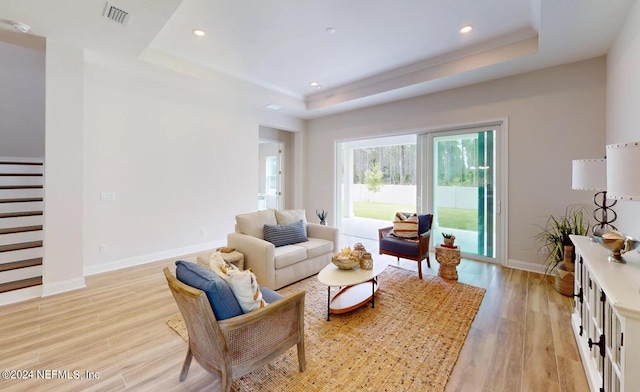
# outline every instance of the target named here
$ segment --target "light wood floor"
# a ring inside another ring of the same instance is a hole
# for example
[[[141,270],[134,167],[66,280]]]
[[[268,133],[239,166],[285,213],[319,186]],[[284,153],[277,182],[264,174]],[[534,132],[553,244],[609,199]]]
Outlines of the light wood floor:
[[[173,266],[173,261],[161,261],[136,267],[87,277],[87,288],[50,297],[0,307],[0,370],[80,371],[80,375],[85,376],[85,371],[98,373],[99,379],[72,380],[55,378],[56,372],[42,373],[48,379],[36,379],[39,374],[33,373],[34,380],[0,380],[0,391],[118,391],[122,390],[151,391],[218,391],[220,384],[216,377],[209,375],[194,360],[187,380],[180,384],[178,377],[186,349],[186,343],[165,324],[165,319],[178,311],[161,271],[164,266]],[[447,386],[447,391],[546,391],[589,391],[569,322],[572,300],[560,295],[539,275],[474,261],[464,260],[458,268],[461,282],[487,288],[486,294]],[[436,275],[438,265],[433,256],[430,270],[423,262],[423,273]],[[401,261],[400,266],[416,269],[416,262]],[[376,256],[396,265],[395,257]],[[371,252],[376,243],[364,243]]]

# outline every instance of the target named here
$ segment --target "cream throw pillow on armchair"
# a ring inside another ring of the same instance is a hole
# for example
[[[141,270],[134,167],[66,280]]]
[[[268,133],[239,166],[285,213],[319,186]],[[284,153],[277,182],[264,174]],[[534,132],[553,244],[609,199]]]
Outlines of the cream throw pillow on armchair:
[[[267,305],[263,298],[255,275],[249,270],[240,270],[234,265],[224,260],[220,252],[213,252],[210,256],[208,265],[206,267],[225,280],[230,287],[243,312],[247,313],[253,310],[263,307]]]
[[[233,293],[240,305],[244,313],[246,313],[266,306],[267,304],[262,297],[262,295],[255,275],[249,270],[239,271],[241,270],[229,270],[227,282],[231,288]]]

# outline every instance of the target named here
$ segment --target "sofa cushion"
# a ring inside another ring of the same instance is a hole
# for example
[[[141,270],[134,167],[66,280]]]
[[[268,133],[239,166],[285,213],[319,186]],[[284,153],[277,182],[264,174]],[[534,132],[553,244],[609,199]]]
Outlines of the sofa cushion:
[[[242,308],[235,297],[231,287],[220,277],[215,273],[197,264],[185,261],[176,261],[176,276],[178,280],[190,286],[204,291],[208,298],[215,316],[217,320],[223,320],[243,314]]]
[[[298,210],[276,210],[275,213],[277,223],[281,225],[285,225],[295,223],[302,219],[304,223],[305,228],[307,223],[305,210],[302,209]]]
[[[265,224],[276,225],[277,223],[274,210],[263,210],[255,212],[237,215],[236,218],[237,227],[240,232],[257,238],[264,239],[263,232],[263,228]]]
[[[277,270],[302,261],[307,259],[307,249],[296,244],[297,245],[288,245],[280,247],[275,248],[274,260],[275,262],[275,269]]]
[[[264,234],[264,240],[272,243],[277,247],[286,245],[295,244],[300,242],[307,241],[306,229],[305,229],[303,220],[298,220],[297,222],[289,224],[283,225],[278,224],[274,225],[265,224],[263,228]]]
[[[393,252],[409,256],[418,256],[419,247],[418,240],[396,238],[392,236],[386,236],[379,240],[379,249]]]
[[[308,241],[296,244],[296,246],[300,246],[307,249],[307,257],[308,259],[317,257],[324,254],[333,252],[333,242],[327,240],[315,238],[309,238]]]

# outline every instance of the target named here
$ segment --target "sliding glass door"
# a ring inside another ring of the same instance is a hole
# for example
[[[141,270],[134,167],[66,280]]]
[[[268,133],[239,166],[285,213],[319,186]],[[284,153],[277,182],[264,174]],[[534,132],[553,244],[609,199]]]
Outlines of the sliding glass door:
[[[431,156],[430,165],[431,169],[430,194],[432,201],[434,217],[434,245],[442,241],[442,233],[449,233],[455,235],[456,243],[464,254],[490,258],[496,258],[497,223],[498,203],[496,199],[497,189],[496,129],[482,129],[437,133],[431,134]]]

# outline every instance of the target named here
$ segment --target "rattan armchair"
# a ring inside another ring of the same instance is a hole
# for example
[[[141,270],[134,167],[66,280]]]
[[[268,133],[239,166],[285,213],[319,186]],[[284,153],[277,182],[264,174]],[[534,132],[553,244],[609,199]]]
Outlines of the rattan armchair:
[[[223,391],[230,391],[233,380],[263,366],[289,349],[296,344],[300,371],[306,371],[304,341],[304,304],[305,292],[300,292],[280,299],[263,308],[235,317],[220,321],[216,319],[206,294],[202,291],[182,283],[170,271],[168,267],[163,269],[169,286],[187,327],[189,338],[189,346],[180,376],[180,382],[186,379],[192,358],[196,360],[205,370],[220,377]]]

